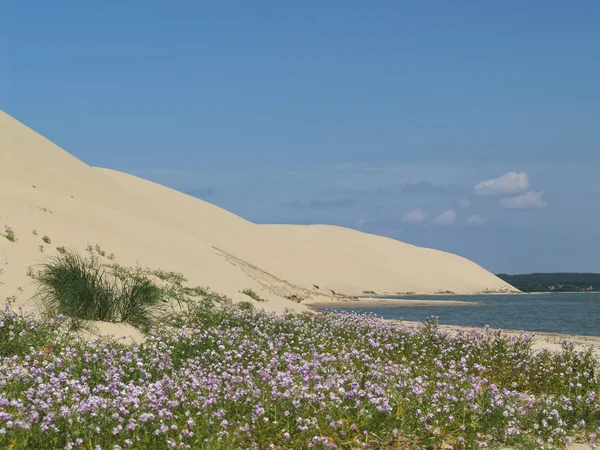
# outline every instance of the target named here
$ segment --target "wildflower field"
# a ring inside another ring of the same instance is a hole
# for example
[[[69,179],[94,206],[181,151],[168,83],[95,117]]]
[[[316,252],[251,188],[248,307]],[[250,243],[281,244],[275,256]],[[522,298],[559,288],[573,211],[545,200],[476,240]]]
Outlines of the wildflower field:
[[[32,314],[6,309],[0,315],[0,448],[15,449],[211,449],[320,448],[463,449],[508,446],[515,449],[564,448],[567,437],[593,443],[600,424],[599,365],[590,352],[577,353],[567,342],[560,353],[531,351],[531,335],[512,336],[486,330],[448,334],[430,322],[414,328],[368,316],[352,314],[269,314],[248,305],[200,303],[149,330],[146,341],[132,346],[104,338],[89,342],[66,330],[61,319],[37,319]]]

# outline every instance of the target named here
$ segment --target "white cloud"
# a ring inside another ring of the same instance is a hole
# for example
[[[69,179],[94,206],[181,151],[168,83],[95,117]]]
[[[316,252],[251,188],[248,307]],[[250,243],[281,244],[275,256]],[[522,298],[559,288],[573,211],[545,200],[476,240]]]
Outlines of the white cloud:
[[[523,172],[519,173],[512,171],[505,174],[497,178],[479,182],[474,188],[476,195],[483,196],[490,196],[504,194],[516,194],[524,191],[529,188],[529,178],[527,173]]]
[[[458,202],[458,206],[461,208],[466,209],[472,206],[472,202],[467,198],[461,198]]]
[[[503,207],[513,209],[528,209],[543,208],[548,204],[542,199],[543,191],[535,192],[537,191],[530,191],[523,194],[517,196],[506,198],[501,199],[500,203]]]
[[[455,211],[451,210],[447,210],[438,216],[433,220],[433,223],[440,225],[449,225],[453,224],[456,220],[457,215]]]
[[[467,224],[468,225],[473,226],[477,226],[481,225],[485,222],[483,218],[479,215],[478,214],[474,214],[469,217],[466,222]]]
[[[403,218],[403,221],[407,222],[418,223],[423,222],[426,218],[426,212],[420,209],[414,209],[405,214]]]

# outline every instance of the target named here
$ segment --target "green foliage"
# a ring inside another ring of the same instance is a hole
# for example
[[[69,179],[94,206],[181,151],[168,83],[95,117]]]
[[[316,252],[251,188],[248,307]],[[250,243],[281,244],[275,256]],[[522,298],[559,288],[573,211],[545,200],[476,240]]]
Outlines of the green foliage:
[[[265,302],[266,300],[259,296],[257,293],[250,289],[246,289],[242,291],[242,293],[250,297],[256,301],[259,302]]]
[[[5,228],[5,233],[1,236],[3,236],[8,240],[14,243],[16,243],[18,240],[15,235],[14,231],[10,226],[6,225],[5,224],[4,230]]]
[[[57,337],[62,335],[58,321],[52,320],[41,320],[35,317],[33,313],[29,312],[24,312],[20,306],[16,312],[7,308],[1,313],[0,326],[0,357],[24,356],[31,353],[31,349],[41,349],[49,343],[57,341]],[[10,303],[14,302],[15,298],[11,297],[6,299]]]
[[[38,247],[40,252],[43,253],[44,253],[45,249],[44,250],[44,246],[45,245],[41,244]]]
[[[600,290],[600,274],[590,273],[533,273],[529,274],[512,275],[504,274],[497,274],[498,277],[520,290],[524,292],[574,292],[586,290],[591,286],[594,291]]]
[[[187,303],[191,298],[204,297],[208,296],[210,292],[208,289],[200,286],[191,287],[184,284],[189,280],[182,274],[177,272],[167,271],[160,269],[143,268],[139,266],[133,267],[126,267],[116,263],[106,265],[118,276],[122,278],[131,277],[147,277],[156,279],[160,283],[160,287],[164,294],[165,298],[176,302],[180,307]]]
[[[254,304],[248,301],[242,301],[237,303],[238,308],[245,310],[253,310],[254,308]]]
[[[120,321],[130,324],[141,330],[148,331],[156,321],[160,312],[159,306],[163,303],[167,301],[164,291],[147,278],[143,277],[135,277],[121,280],[119,304],[120,308]]]
[[[147,330],[152,325],[163,302],[164,292],[142,274],[133,274],[128,276],[108,270],[97,258],[83,258],[74,251],[68,250],[44,262],[38,272],[31,274],[38,285],[36,296],[42,310],[48,317],[54,317],[60,314],[79,321],[92,321],[123,322],[128,323],[142,330]]]
[[[562,351],[533,351],[531,335],[512,336],[487,329],[446,333],[432,319],[414,328],[362,315],[291,313],[279,316],[256,309],[252,301],[231,304],[231,300],[207,290],[207,296],[174,316],[167,326],[163,322],[141,342],[131,347],[107,338],[89,341],[65,332],[57,321],[24,319],[24,314],[0,310],[0,369],[3,400],[0,405],[1,417],[26,426],[9,426],[6,419],[0,437],[0,449],[71,448],[75,449],[116,448],[156,449],[175,448],[234,449],[242,448],[314,449],[437,449],[512,448],[521,450],[570,448],[564,437],[594,444],[600,421],[598,363],[591,350],[576,351],[572,343],[562,342]]]
[[[48,235],[44,235],[42,238],[42,241],[47,244],[51,244],[51,240],[49,236]]]
[[[61,254],[66,254],[67,250],[62,246],[60,246],[56,248],[56,251]]]

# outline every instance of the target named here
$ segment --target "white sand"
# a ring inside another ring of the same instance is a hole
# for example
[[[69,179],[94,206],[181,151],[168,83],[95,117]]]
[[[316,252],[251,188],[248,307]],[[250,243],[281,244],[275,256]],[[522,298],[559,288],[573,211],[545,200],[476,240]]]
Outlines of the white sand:
[[[55,253],[57,245],[74,248],[82,252],[88,244],[99,245],[109,253],[114,252],[118,263],[125,265],[135,264],[183,273],[193,285],[201,285],[239,300],[250,300],[239,291],[250,287],[269,301],[256,305],[271,310],[307,310],[299,301],[326,301],[334,290],[337,294],[360,295],[365,291],[372,291],[380,295],[411,292],[426,294],[447,291],[463,294],[515,289],[481,267],[466,259],[444,252],[417,247],[391,239],[334,226],[256,225],[211,204],[157,184],[120,172],[88,166],[8,115],[0,111],[0,234],[8,224],[16,234],[18,242],[12,243],[0,236],[0,300],[16,295],[18,304],[30,305],[33,287],[25,272],[28,267]],[[52,243],[41,253],[39,247],[43,235],[50,236]],[[37,229],[38,237],[33,236],[32,229]]]

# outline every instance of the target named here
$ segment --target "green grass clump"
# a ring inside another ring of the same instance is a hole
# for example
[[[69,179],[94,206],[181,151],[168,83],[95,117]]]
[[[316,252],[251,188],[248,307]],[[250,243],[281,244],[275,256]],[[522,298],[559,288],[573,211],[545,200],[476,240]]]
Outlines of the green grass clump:
[[[44,235],[42,238],[42,241],[47,244],[51,244],[51,240],[49,236],[48,235]]]
[[[41,269],[32,276],[39,286],[36,295],[41,310],[47,315],[53,317],[60,314],[77,321],[91,321],[124,322],[146,331],[154,323],[164,301],[164,292],[147,277],[142,274],[129,274],[125,276],[106,267],[96,258],[84,258],[69,249],[42,263]]]
[[[247,310],[250,311],[254,309],[254,304],[248,301],[242,301],[237,303],[237,307],[243,310]]]
[[[266,300],[259,296],[257,293],[250,289],[246,289],[242,291],[242,293],[250,297],[256,301],[259,302],[265,302]]]
[[[5,233],[1,236],[3,236],[8,240],[14,243],[16,243],[18,240],[15,235],[14,231],[10,226],[6,225],[5,226]]]

